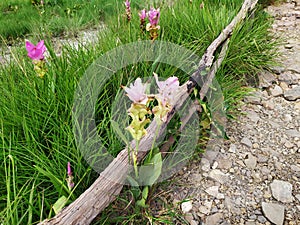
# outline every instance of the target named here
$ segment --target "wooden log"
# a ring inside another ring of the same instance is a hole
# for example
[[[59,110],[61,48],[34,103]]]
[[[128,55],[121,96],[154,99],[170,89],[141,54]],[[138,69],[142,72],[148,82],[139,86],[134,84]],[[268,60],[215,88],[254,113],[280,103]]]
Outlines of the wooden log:
[[[61,211],[54,217],[50,219],[46,219],[38,224],[42,225],[83,225],[90,224],[97,215],[104,209],[118,196],[122,189],[124,181],[130,170],[130,163],[128,159],[128,151],[127,148],[120,152],[117,156],[100,175],[93,184],[72,203]],[[198,66],[198,70],[193,74],[191,79],[181,86],[180,90],[175,98],[176,102],[174,108],[180,108],[187,98],[187,93],[190,93],[197,84],[197,80],[201,79],[201,72],[205,71],[209,68],[207,79],[201,89],[201,97],[204,97],[209,87],[217,69],[225,56],[219,56],[212,69],[211,67],[213,63],[216,50],[227,40],[228,40],[235,27],[244,20],[248,12],[254,9],[255,5],[257,4],[257,0],[245,0],[240,11],[232,21],[210,45],[201,59]],[[155,121],[153,121],[148,128],[148,134],[140,141],[138,157],[138,161],[141,161],[152,147],[152,143],[155,137],[154,134],[157,129],[157,125]],[[173,109],[168,115],[167,122],[160,126],[158,135],[162,134],[166,128],[168,123],[176,112]],[[135,142],[130,142],[131,148],[135,148]]]

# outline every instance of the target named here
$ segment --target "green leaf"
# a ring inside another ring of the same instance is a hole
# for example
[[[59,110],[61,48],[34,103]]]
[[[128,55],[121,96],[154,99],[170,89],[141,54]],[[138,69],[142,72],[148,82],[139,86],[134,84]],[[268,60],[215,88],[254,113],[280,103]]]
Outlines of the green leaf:
[[[139,175],[140,179],[139,180],[140,182],[138,183],[145,185],[153,185],[155,182],[159,177],[161,173],[162,165],[162,157],[160,152],[156,154],[155,154],[149,163],[145,164],[140,168]]]
[[[62,209],[66,204],[68,200],[65,196],[61,196],[54,204],[53,207],[52,207],[56,215],[59,211],[63,210]]]
[[[142,194],[142,198],[146,200],[148,198],[149,188],[150,187],[146,186],[143,188]]]
[[[140,199],[142,200],[138,200],[136,203],[137,205],[141,207],[146,208],[147,206],[145,202],[145,199]]]

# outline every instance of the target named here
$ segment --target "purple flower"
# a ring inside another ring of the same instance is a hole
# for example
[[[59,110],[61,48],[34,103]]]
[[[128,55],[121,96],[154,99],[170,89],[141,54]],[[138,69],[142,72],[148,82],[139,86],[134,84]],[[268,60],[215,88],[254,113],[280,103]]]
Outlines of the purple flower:
[[[130,21],[131,19],[131,11],[130,4],[129,0],[127,0],[124,2],[126,7],[126,12],[127,20]]]
[[[147,84],[143,84],[140,78],[137,78],[134,83],[134,84],[131,83],[129,88],[127,87],[123,87],[128,96],[130,100],[134,102],[134,103],[145,104],[147,103],[148,99],[147,95],[145,93],[147,86]]]
[[[154,27],[158,25],[159,20],[160,16],[160,9],[151,8],[149,12],[148,13],[149,23],[150,21],[151,26],[155,26]]]
[[[141,21],[144,21],[146,19],[147,15],[147,13],[145,9],[144,9],[140,11],[139,16]]]
[[[159,88],[159,93],[158,97],[160,97],[163,104],[164,105],[168,102],[170,105],[172,100],[172,94],[173,96],[179,87],[179,81],[177,77],[173,76],[174,77],[169,77],[167,80],[163,81],[159,81],[158,79],[158,75],[154,73],[154,76],[157,84]]]
[[[67,173],[70,178],[72,175],[71,165],[69,161],[67,164]]]
[[[130,12],[130,4],[129,0],[127,0],[123,3],[125,3],[126,9],[128,9]]]
[[[28,41],[25,42],[25,46],[28,53],[28,56],[33,60],[43,60],[44,58],[44,53],[46,50],[46,46],[44,44],[44,40],[41,40],[36,46],[30,42]]]
[[[74,186],[75,185],[73,181],[72,171],[71,169],[71,165],[69,161],[67,164],[67,173],[68,177],[66,179],[69,190],[71,190]]]

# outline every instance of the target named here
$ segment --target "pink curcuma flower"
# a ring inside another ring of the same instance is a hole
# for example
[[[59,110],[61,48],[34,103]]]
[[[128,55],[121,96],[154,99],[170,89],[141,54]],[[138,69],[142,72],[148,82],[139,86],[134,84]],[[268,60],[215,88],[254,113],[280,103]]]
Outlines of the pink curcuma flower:
[[[69,177],[73,175],[72,174],[71,165],[69,161],[67,164],[67,173]]]
[[[126,0],[124,3],[126,7],[126,12],[127,20],[130,21],[131,19],[131,11],[130,4],[129,0]]]
[[[155,27],[156,26],[157,26],[159,21],[160,15],[160,9],[151,8],[148,13],[149,23],[150,21],[151,26]]]
[[[134,84],[131,83],[129,88],[127,87],[123,87],[128,96],[130,100],[134,102],[134,103],[145,104],[147,103],[148,99],[147,94],[146,96],[145,92],[147,88],[147,84],[143,84],[140,78],[137,78],[134,83]]]
[[[126,8],[130,10],[130,4],[129,0],[126,0],[124,3],[126,7]]]
[[[75,186],[73,185],[75,185],[73,181],[72,171],[71,169],[71,165],[69,161],[67,164],[67,173],[68,177],[66,179],[69,191],[70,190]]]
[[[159,88],[159,93],[158,97],[162,99],[161,100],[164,106],[167,102],[170,104],[172,103],[172,97],[179,87],[179,81],[177,77],[173,76],[174,77],[170,77],[166,80],[164,81],[160,81],[158,80],[158,76],[155,72],[154,75],[157,85]]]
[[[146,19],[147,15],[147,13],[145,9],[144,9],[140,11],[139,14],[140,20],[143,21]]]
[[[46,50],[46,46],[44,44],[44,40],[41,40],[36,46],[27,40],[25,43],[25,46],[28,53],[28,56],[33,60],[43,60],[44,58],[44,53]]]

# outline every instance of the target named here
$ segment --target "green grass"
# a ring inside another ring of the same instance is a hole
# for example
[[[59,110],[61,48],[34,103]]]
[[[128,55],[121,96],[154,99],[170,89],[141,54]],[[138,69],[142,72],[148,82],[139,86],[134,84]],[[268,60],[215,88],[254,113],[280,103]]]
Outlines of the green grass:
[[[115,12],[106,19],[107,29],[99,34],[99,42],[75,50],[68,46],[64,46],[62,56],[58,57],[54,54],[48,34],[51,30],[60,30],[56,25],[60,22],[49,21],[47,32],[38,33],[35,40],[40,37],[44,38],[50,55],[47,59],[47,72],[43,80],[36,76],[32,63],[26,55],[25,46],[13,49],[16,61],[0,68],[0,147],[0,224],[34,224],[46,218],[54,216],[52,206],[60,196],[65,195],[71,202],[89,187],[96,178],[98,174],[89,167],[76,147],[72,126],[72,109],[75,88],[89,65],[101,55],[117,46],[143,39],[147,40],[149,36],[140,34],[137,10],[149,6],[143,3],[132,4],[133,18],[130,24],[125,20],[123,3],[109,6],[105,12]],[[249,18],[244,25],[240,25],[231,38],[227,55],[217,75],[224,94],[225,108],[228,115],[234,114],[237,104],[247,92],[242,87],[248,81],[252,81],[259,71],[265,68],[271,63],[275,44],[271,39],[267,30],[271,22],[265,13],[258,10],[253,18]],[[161,4],[160,35],[158,39],[180,44],[196,52],[200,57],[211,42],[233,18],[241,6],[242,0],[222,0],[204,1],[204,9],[199,9],[200,0],[193,0],[193,5],[186,1],[180,1],[172,6]],[[157,72],[161,77],[178,76],[182,84],[189,76],[169,65],[148,62],[130,66],[119,71],[106,83],[100,94],[96,111],[97,128],[102,141],[111,153],[116,155],[124,146],[110,126],[112,98],[121,91],[120,86],[125,85],[139,76],[144,77],[152,76],[151,71]],[[119,200],[128,209],[118,208],[113,203],[94,223],[99,224],[123,223],[144,224],[150,219],[172,224],[173,219],[182,220],[180,216],[176,218],[176,210],[164,203],[160,203],[165,214],[158,217],[151,212],[151,206],[148,210],[139,208],[133,203],[129,204],[132,199],[132,189],[125,189]],[[75,187],[72,192],[68,191],[66,181],[66,165],[70,160],[74,174]],[[147,202],[150,206],[158,198],[153,189]],[[61,12],[60,3],[50,7]],[[64,9],[68,5],[62,1]]]
[[[100,22],[105,20],[105,18],[115,14],[116,4],[123,4],[121,0],[108,1],[102,0],[45,0],[43,5],[39,4],[40,1],[35,0],[36,4],[32,4],[31,0],[6,0],[0,2],[0,36],[4,38],[7,42],[12,42],[17,39],[21,39],[30,36],[36,36],[41,33],[50,37],[53,36],[73,36],[77,34],[79,30],[85,29],[99,25]]]

